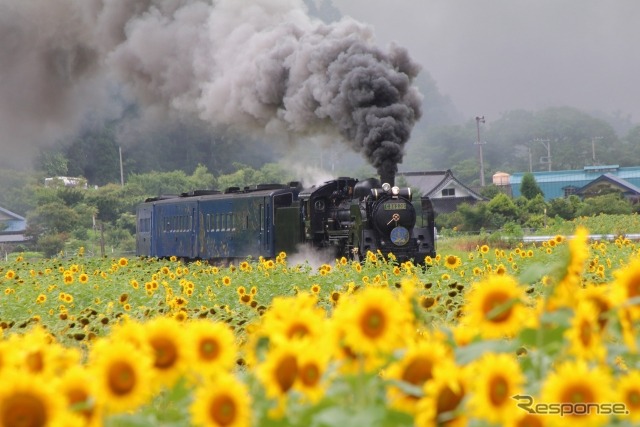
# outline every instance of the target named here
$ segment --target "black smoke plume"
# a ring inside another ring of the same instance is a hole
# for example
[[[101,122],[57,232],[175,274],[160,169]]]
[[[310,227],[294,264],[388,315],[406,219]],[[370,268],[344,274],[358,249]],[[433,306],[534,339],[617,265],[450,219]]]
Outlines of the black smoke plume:
[[[412,128],[421,115],[421,96],[412,82],[420,70],[404,49],[393,45],[383,49],[374,44],[371,28],[349,18],[329,25],[309,18],[300,0],[205,1],[191,0],[32,0],[23,2],[0,0],[0,126],[13,131],[4,133],[2,144],[16,146],[56,129],[67,129],[78,123],[88,105],[97,108],[104,104],[106,90],[116,82],[129,89],[139,103],[194,115],[208,122],[242,130],[305,135],[337,133],[373,165],[381,176],[393,179]]]

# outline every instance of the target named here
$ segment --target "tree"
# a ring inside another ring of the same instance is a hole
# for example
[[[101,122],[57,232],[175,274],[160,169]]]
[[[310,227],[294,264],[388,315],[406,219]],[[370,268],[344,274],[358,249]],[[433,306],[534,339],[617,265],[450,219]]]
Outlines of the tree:
[[[572,195],[567,198],[558,198],[552,199],[549,203],[548,213],[547,211],[548,216],[552,218],[557,216],[563,219],[567,220],[571,220],[576,217],[576,213],[582,203],[577,195]]]
[[[473,205],[466,203],[459,205],[457,210],[463,219],[464,221],[464,227],[465,231],[478,231],[489,225],[489,213],[486,202],[478,202]]]
[[[632,207],[628,200],[626,200],[619,192],[599,196],[586,198],[583,202],[581,208],[577,211],[576,216],[592,216],[600,214],[630,214],[632,211]]]
[[[510,197],[503,193],[500,193],[487,203],[487,210],[489,214],[489,220],[491,225],[496,228],[502,227],[506,222],[519,220],[519,212],[517,207]]]
[[[523,175],[521,184],[520,189],[521,194],[527,199],[530,200],[534,199],[538,195],[544,196],[544,193],[538,185],[533,174],[528,172]]]
[[[65,176],[68,174],[68,163],[69,161],[64,152],[41,149],[36,161],[37,167],[43,171],[48,177]]]

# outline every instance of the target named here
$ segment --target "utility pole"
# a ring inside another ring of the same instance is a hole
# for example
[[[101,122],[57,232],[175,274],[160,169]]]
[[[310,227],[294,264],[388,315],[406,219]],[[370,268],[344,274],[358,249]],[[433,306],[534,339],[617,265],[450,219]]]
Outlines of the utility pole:
[[[119,148],[119,156],[120,168],[120,172],[121,186],[124,186],[124,181],[123,168],[122,155],[122,151],[120,145]]]
[[[477,116],[475,117],[477,128],[477,139],[475,143],[478,147],[480,167],[480,179],[481,187],[485,187],[484,167],[483,162],[483,158],[482,145],[487,142],[481,142],[480,137],[480,123],[485,123],[485,119],[484,116]]]
[[[596,163],[595,145],[595,141],[597,140],[601,140],[604,138],[601,136],[596,136],[598,137],[593,137],[591,138],[592,150],[592,160],[593,166],[596,166],[597,162]]]
[[[551,171],[552,169],[551,153],[550,148],[550,140],[548,139],[543,139],[537,138],[533,140],[539,142],[547,149],[547,154],[546,161],[541,160],[545,157],[541,157],[540,162],[542,163],[546,163],[548,166],[548,171]]]

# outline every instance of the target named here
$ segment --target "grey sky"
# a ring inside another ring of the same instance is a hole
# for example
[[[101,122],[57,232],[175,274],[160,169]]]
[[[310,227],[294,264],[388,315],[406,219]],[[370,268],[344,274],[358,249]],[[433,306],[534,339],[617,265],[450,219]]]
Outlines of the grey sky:
[[[471,117],[482,114],[489,120],[498,118],[500,113],[519,108],[535,110],[552,106],[573,106],[587,111],[598,110],[609,113],[619,110],[630,115],[635,123],[640,122],[640,1],[631,0],[332,0],[343,14],[371,25],[379,43],[384,44],[394,41],[408,49],[412,57],[432,75],[442,93],[449,96],[462,113]]]

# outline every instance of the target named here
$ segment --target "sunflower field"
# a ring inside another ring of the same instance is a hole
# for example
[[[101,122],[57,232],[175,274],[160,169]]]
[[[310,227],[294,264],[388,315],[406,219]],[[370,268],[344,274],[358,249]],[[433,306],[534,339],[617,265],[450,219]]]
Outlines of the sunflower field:
[[[636,425],[640,420],[640,358],[638,354],[638,329],[640,325],[640,246],[622,237],[612,242],[589,241],[587,230],[580,227],[570,240],[560,234],[542,243],[504,248],[481,245],[468,252],[452,251],[424,260],[425,266],[399,262],[370,252],[362,263],[343,259],[317,265],[293,262],[282,252],[275,260],[250,260],[223,267],[200,262],[184,263],[175,259],[87,258],[81,249],[71,258],[32,260],[22,256],[0,263],[0,426],[291,426],[320,427],[343,426],[561,426]]]

